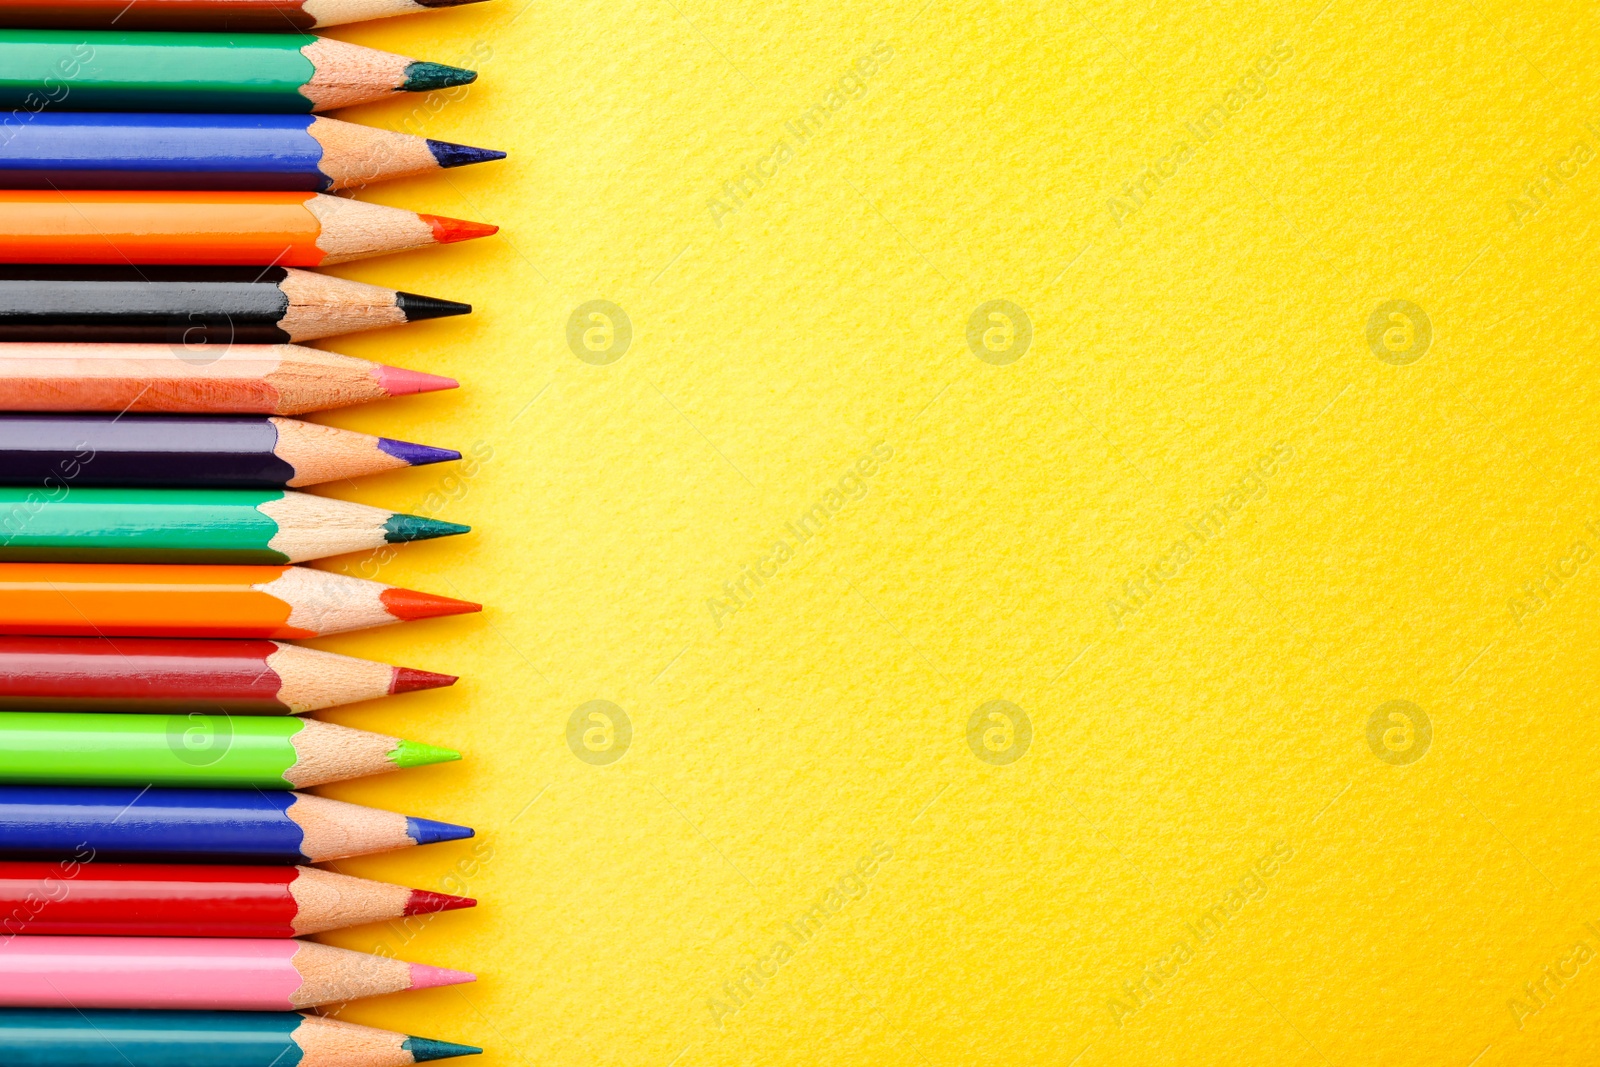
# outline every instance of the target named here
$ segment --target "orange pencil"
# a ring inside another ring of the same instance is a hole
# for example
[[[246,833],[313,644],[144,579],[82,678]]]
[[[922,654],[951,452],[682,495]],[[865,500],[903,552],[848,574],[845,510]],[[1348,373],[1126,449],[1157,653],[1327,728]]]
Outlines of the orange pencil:
[[[496,226],[425,214],[323,194],[300,192],[244,192],[0,190],[0,263],[248,265],[314,267],[482,237],[497,232]]]
[[[480,611],[480,605],[327,572],[291,566],[132,565],[90,564],[0,564],[0,635],[205,637],[288,639],[313,637],[420,619]]]

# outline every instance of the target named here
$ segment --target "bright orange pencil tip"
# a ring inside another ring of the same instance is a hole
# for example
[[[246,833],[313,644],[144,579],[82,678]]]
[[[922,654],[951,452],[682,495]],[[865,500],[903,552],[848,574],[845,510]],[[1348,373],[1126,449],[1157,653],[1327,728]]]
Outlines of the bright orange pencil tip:
[[[460,971],[420,964],[410,963],[412,989],[424,989],[475,982],[476,976],[468,972]]]
[[[380,385],[390,396],[400,396],[454,389],[458,388],[459,384],[455,379],[381,364],[376,372]]]
[[[396,667],[390,691],[391,695],[447,687],[452,685],[458,680],[456,676],[404,667]]]
[[[498,232],[499,227],[495,225],[427,214],[418,215],[432,228],[435,240],[438,244],[449,244],[488,236]]]
[[[479,612],[483,607],[479,604],[397,587],[389,587],[380,592],[380,601],[390,614],[403,621],[410,621],[445,616]]]

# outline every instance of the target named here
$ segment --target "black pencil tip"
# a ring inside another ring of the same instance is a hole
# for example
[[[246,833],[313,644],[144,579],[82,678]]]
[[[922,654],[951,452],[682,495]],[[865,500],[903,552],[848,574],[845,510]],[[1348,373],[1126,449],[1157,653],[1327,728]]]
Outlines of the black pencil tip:
[[[437,318],[469,314],[472,310],[471,304],[404,292],[396,292],[396,306],[403,314],[407,322],[413,322]]]
[[[483,0],[413,0],[421,6],[432,8],[462,6],[475,3],[483,2]]]
[[[415,92],[425,92],[465,85],[476,80],[478,74],[474,71],[438,63],[422,61],[415,61],[406,66],[403,90]]]
[[[449,169],[478,163],[506,158],[506,152],[436,140],[429,138],[427,142],[427,147],[441,168]]]

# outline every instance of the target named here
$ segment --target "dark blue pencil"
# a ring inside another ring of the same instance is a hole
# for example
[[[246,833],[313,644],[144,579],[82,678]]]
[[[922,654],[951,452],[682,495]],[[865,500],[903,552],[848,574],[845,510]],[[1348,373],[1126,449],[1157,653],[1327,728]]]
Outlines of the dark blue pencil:
[[[166,860],[173,859],[245,863],[316,863],[411,846],[472,837],[472,829],[294,792],[272,794],[256,791],[164,788],[78,788],[52,787],[0,787],[0,854],[10,858],[55,858],[82,863],[94,859]]]
[[[45,110],[10,123],[0,141],[0,188],[306,190],[322,192],[358,187],[376,181],[422,175],[504,157],[503,152],[438,141],[311,115],[80,113]]]

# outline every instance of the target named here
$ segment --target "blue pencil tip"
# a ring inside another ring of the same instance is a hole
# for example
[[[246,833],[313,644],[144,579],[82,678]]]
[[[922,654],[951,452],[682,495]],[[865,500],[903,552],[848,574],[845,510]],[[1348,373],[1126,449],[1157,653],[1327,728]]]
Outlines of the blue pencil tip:
[[[418,845],[423,845],[470,838],[474,837],[475,832],[472,828],[438,821],[413,817],[407,817],[407,836]]]
[[[482,148],[431,139],[427,139],[427,146],[441,168],[453,168],[506,158],[507,152]]]
[[[378,446],[381,451],[411,466],[419,466],[462,459],[459,451],[385,438],[379,438]]]
[[[412,1036],[408,1036],[402,1044],[402,1049],[411,1053],[414,1063],[471,1055],[480,1055],[483,1049],[473,1046]]]

